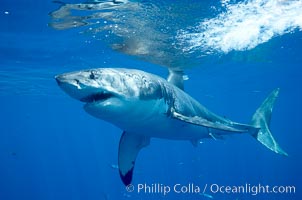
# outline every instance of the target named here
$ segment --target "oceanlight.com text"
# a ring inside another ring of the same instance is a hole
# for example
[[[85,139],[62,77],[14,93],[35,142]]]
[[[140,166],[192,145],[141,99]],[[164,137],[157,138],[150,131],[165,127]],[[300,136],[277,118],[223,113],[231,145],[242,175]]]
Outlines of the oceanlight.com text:
[[[205,191],[209,190],[212,194],[218,193],[227,194],[233,194],[237,193],[242,194],[249,194],[253,195],[264,194],[293,194],[297,191],[296,190],[295,186],[283,186],[281,185],[277,186],[263,185],[259,183],[260,184],[255,185],[247,184],[247,183],[243,185],[230,186],[232,185],[219,185],[217,184],[205,185]]]

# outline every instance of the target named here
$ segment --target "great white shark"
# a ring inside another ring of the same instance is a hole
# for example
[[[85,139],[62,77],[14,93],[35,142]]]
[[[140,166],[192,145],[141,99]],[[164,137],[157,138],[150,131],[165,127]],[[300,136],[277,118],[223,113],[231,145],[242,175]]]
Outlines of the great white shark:
[[[118,158],[118,165],[121,179],[125,185],[129,185],[132,180],[134,166],[137,155],[142,148],[148,146],[150,142],[150,138],[159,138],[175,140],[187,140],[191,141],[193,145],[197,145],[201,139],[207,138],[212,139],[220,138],[225,135],[234,134],[249,134],[270,150],[281,155],[288,155],[281,148],[273,137],[269,128],[270,121],[274,103],[279,93],[279,88],[272,91],[256,111],[252,118],[250,124],[246,124],[238,123],[217,115],[210,111],[185,92],[183,90],[183,76],[181,72],[175,72],[171,71],[167,80],[153,74],[134,69],[110,68],[101,68],[97,69],[91,69],[62,74],[55,77],[58,84],[62,90],[72,97],[84,103],[84,110],[93,116],[111,123],[123,130],[119,145]]]

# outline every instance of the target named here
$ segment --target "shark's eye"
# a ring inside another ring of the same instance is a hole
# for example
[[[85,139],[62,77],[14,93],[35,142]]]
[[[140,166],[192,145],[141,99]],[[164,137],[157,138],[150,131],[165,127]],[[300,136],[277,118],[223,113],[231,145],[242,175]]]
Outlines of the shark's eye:
[[[92,71],[91,72],[91,73],[89,77],[91,79],[95,79],[95,74],[94,73],[96,72]]]

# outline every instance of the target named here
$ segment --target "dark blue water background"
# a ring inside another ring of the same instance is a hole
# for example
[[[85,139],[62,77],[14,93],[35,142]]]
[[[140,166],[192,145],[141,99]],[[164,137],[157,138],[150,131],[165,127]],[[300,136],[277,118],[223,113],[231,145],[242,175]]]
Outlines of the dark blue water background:
[[[70,199],[74,200],[129,199],[210,199],[197,194],[170,194],[164,198],[161,194],[147,194],[127,193],[119,177],[118,170],[111,165],[117,165],[117,152],[119,140],[122,131],[110,124],[94,118],[83,111],[81,103],[70,98],[58,88],[53,77],[59,73],[94,67],[114,67],[137,68],[163,76],[168,75],[165,68],[140,61],[113,51],[100,41],[95,41],[85,34],[78,34],[79,30],[56,31],[48,27],[49,18],[48,13],[58,7],[50,1],[3,1],[0,8],[0,184],[0,200],[51,200]],[[270,91],[277,87],[281,88],[280,96],[276,103],[271,123],[271,129],[278,142],[289,153],[288,157],[280,156],[268,150],[248,135],[233,136],[221,141],[208,140],[196,148],[186,141],[173,141],[153,139],[150,146],[141,151],[136,163],[134,183],[159,183],[172,186],[177,183],[183,184],[194,183],[201,186],[214,183],[225,185],[259,184],[270,185],[295,185],[297,194],[263,194],[255,196],[248,194],[210,194],[216,199],[301,199],[301,154],[302,72],[301,68],[302,58],[302,33],[298,31],[278,37],[251,50],[243,52],[232,52],[226,55],[213,55],[199,67],[186,71],[190,79],[185,83],[186,91],[203,104],[213,111],[236,121],[248,123],[253,113]]]

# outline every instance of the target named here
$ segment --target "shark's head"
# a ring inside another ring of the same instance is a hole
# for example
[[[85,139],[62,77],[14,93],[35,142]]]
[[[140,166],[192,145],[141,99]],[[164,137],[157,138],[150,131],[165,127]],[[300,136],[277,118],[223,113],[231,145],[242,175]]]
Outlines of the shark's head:
[[[105,68],[101,68],[99,69],[92,69],[62,74],[55,77],[59,86],[69,95],[74,98],[85,103],[84,109],[90,114],[96,117],[112,122],[116,119],[122,120],[130,114],[141,111],[142,113],[136,113],[141,115],[145,111],[143,107],[148,106],[155,100],[162,99],[163,95],[161,84],[161,78],[151,74],[142,71],[127,69]]]

